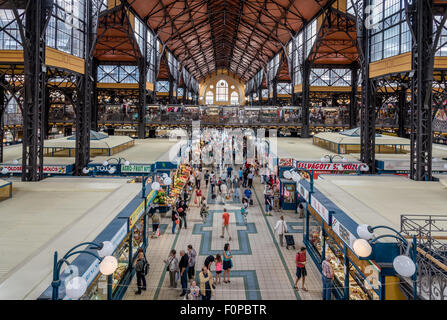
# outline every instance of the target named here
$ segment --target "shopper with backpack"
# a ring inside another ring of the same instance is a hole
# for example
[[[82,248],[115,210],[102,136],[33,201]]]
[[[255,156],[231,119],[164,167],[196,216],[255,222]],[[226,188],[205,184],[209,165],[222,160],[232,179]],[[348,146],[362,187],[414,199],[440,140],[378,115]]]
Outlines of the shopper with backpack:
[[[141,247],[138,251],[138,256],[133,265],[136,271],[136,274],[138,290],[134,293],[137,295],[141,295],[142,290],[146,291],[146,281],[145,277],[147,274],[149,269],[149,265],[146,259],[144,252],[142,248]]]

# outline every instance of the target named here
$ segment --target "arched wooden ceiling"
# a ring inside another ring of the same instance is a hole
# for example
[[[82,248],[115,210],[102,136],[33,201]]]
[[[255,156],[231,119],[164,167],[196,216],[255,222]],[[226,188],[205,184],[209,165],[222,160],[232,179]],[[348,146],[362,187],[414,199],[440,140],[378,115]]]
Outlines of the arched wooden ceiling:
[[[309,59],[313,64],[348,65],[357,62],[359,58],[357,44],[357,37],[355,17],[331,7],[324,17],[311,53]]]
[[[228,69],[246,82],[278,52],[283,49],[292,36],[314,17],[332,4],[335,0],[128,0],[128,3],[141,18],[148,23],[158,36],[181,62],[197,79],[201,79],[221,68]]]

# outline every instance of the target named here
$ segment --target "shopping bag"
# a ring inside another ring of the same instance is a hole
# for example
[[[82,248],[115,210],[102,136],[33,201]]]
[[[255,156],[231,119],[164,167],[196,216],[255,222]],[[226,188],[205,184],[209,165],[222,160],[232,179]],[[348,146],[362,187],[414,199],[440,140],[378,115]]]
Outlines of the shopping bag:
[[[197,198],[194,199],[194,204],[197,205]]]
[[[160,237],[160,227],[158,227],[156,232],[156,236],[159,237]]]
[[[177,225],[181,222],[180,221],[179,219],[176,219],[175,222]]]

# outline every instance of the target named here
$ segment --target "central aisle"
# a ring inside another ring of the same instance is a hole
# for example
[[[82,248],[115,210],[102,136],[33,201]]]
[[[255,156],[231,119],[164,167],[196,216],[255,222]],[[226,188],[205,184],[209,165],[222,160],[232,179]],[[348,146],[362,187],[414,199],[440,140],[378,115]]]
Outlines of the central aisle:
[[[264,200],[263,195],[264,185],[259,183],[259,177],[255,177],[254,185],[255,191],[253,195],[254,205],[249,208],[248,223],[244,223],[240,213],[241,203],[230,200],[226,201],[225,205],[216,203],[210,196],[210,190],[206,190],[210,213],[205,224],[201,220],[198,207],[191,201],[190,211],[187,217],[188,228],[172,234],[172,225],[170,212],[162,216],[160,238],[149,239],[149,245],[146,254],[150,264],[150,270],[147,278],[147,290],[140,295],[135,295],[136,287],[136,279],[134,278],[126,293],[124,299],[147,300],[180,300],[181,285],[179,280],[177,289],[169,288],[169,275],[166,271],[166,266],[163,260],[167,258],[171,249],[176,249],[178,260],[180,250],[186,250],[190,243],[197,252],[196,279],[207,255],[222,254],[224,244],[229,242],[233,253],[233,267],[231,271],[231,283],[217,285],[213,299],[220,300],[284,300],[321,299],[321,281],[318,271],[308,255],[306,286],[309,292],[297,291],[293,288],[295,277],[295,256],[297,251],[302,246],[303,220],[293,213],[284,213],[274,212],[272,217],[264,216],[263,206]],[[273,228],[282,213],[296,242],[296,250],[279,246],[278,238]],[[230,213],[230,231],[232,240],[228,241],[228,235],[224,239],[220,238],[222,230],[222,215],[224,206]],[[212,272],[216,268],[213,263]],[[297,287],[301,288],[301,281]]]

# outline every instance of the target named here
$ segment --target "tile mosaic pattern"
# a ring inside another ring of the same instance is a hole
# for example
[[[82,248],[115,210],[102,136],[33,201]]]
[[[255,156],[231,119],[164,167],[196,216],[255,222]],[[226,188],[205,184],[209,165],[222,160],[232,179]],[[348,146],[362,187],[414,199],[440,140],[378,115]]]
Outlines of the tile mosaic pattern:
[[[312,260],[308,257],[306,285],[309,292],[297,291],[293,288],[296,270],[295,261],[296,250],[280,247],[278,237],[274,232],[274,227],[280,215],[284,215],[290,231],[294,236],[297,249],[302,246],[303,227],[304,219],[299,219],[295,213],[287,212],[273,212],[273,216],[265,216],[262,201],[263,185],[258,184],[259,179],[254,180],[254,205],[249,208],[248,221],[246,226],[240,213],[240,203],[233,202],[226,202],[225,207],[230,213],[230,233],[233,240],[228,241],[228,234],[224,239],[220,238],[222,230],[222,215],[224,206],[209,200],[210,212],[207,221],[203,223],[199,213],[199,207],[191,203],[190,211],[188,215],[188,229],[176,230],[176,235],[171,232],[172,224],[169,213],[162,216],[162,235],[158,238],[149,240],[147,256],[151,264],[151,269],[147,279],[147,290],[141,295],[135,295],[136,285],[136,279],[133,279],[124,299],[139,300],[150,300],[154,299],[165,300],[184,299],[179,296],[181,292],[180,282],[176,289],[169,288],[169,275],[166,271],[166,266],[164,262],[172,248],[176,249],[178,258],[180,249],[186,250],[187,245],[191,244],[197,252],[196,274],[198,273],[206,257],[211,254],[222,253],[224,244],[229,242],[233,253],[233,268],[231,272],[231,283],[225,284],[218,284],[212,299],[223,300],[238,300],[267,299],[278,300],[321,299],[321,282],[320,275]],[[298,287],[301,288],[301,280]],[[207,190],[208,196],[211,191]]]

